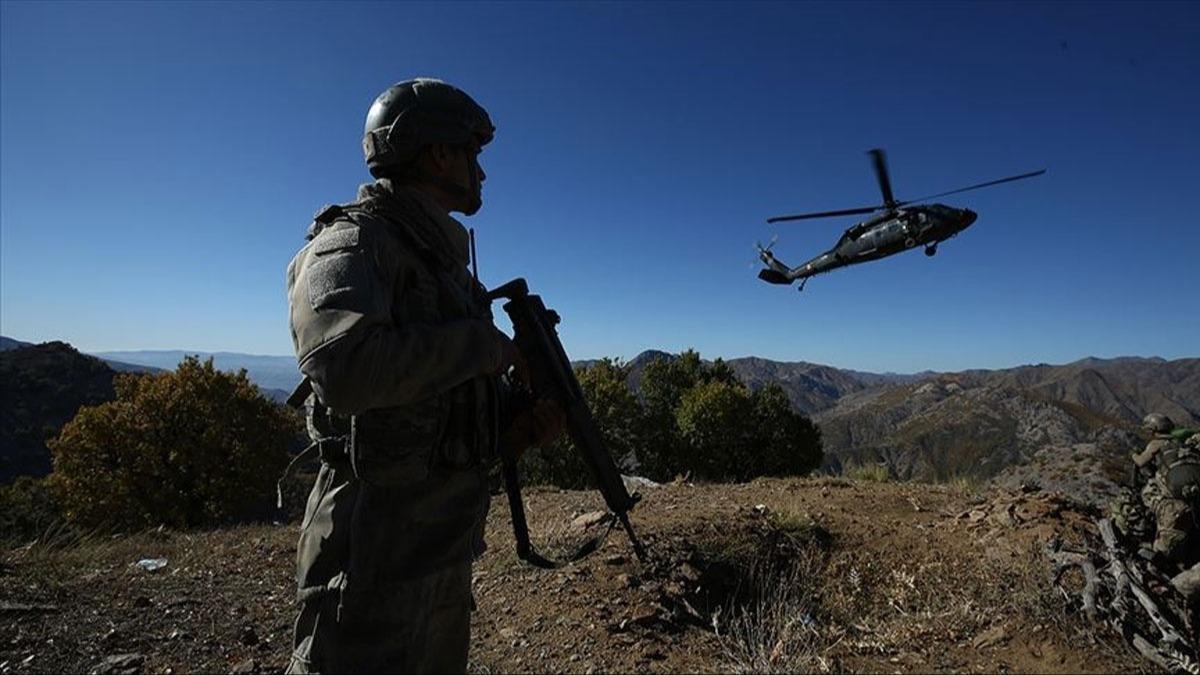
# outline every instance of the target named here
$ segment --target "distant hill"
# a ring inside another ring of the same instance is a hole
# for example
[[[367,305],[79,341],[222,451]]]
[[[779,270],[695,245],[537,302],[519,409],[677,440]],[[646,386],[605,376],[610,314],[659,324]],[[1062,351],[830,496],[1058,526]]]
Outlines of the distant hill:
[[[19,341],[8,337],[0,336],[0,352],[16,349],[22,347],[31,346],[31,343]]]
[[[1148,411],[1164,412],[1183,425],[1200,426],[1200,359],[1121,358],[1109,359],[1087,358],[1064,365],[1037,364],[997,370],[970,370],[954,373],[881,374],[844,369],[807,362],[781,362],[750,356],[726,361],[739,378],[754,389],[774,382],[782,387],[796,410],[812,417],[822,429],[828,470],[837,471],[849,463],[884,463],[896,477],[941,481],[963,476],[1009,484],[1035,480],[1076,493],[1079,489],[1096,495],[1113,490],[1113,480],[1123,469],[1128,452],[1141,442],[1135,434],[1137,423]],[[114,368],[174,369],[188,353],[212,360],[222,370],[246,369],[249,377],[272,399],[282,401],[301,378],[293,357],[169,350],[98,352]],[[628,361],[630,385],[637,390],[647,364],[678,356],[651,349]],[[578,367],[596,362],[576,361]],[[18,342],[5,338],[3,346]]]
[[[1127,358],[1106,360],[1090,358],[1059,366],[1042,364],[995,371],[978,370],[938,374],[915,381],[865,389],[840,398],[833,407],[818,412],[814,417],[822,430],[829,468],[837,469],[847,463],[883,462],[897,476],[922,480],[945,480],[965,476],[994,480],[1011,487],[1020,482],[1035,482],[1093,501],[1109,497],[1128,466],[1128,455],[1142,443],[1137,431],[1141,418],[1150,411],[1166,412],[1178,425],[1200,425],[1200,359],[1174,360]]]
[[[97,352],[92,354],[101,358],[117,360],[128,363],[173,371],[185,356],[193,355],[205,360],[212,356],[215,368],[227,371],[246,369],[248,377],[275,400],[284,400],[300,381],[302,377],[293,356],[278,356],[256,355],[228,352],[209,352],[174,350],[144,350],[140,351],[115,351]]]
[[[50,456],[45,444],[84,405],[96,405],[114,398],[112,382],[116,372],[99,359],[81,354],[64,342],[50,342],[0,351],[0,440],[0,483],[6,483],[20,475],[43,476],[51,471]]]
[[[1127,469],[1128,453],[1142,443],[1136,429],[1146,412],[1163,411],[1181,425],[1200,426],[1200,359],[1165,360],[1157,358],[1084,359],[1064,365],[1040,364],[1000,370],[972,370],[956,373],[876,374],[802,362],[781,362],[747,356],[726,361],[741,380],[753,389],[773,383],[782,386],[796,410],[812,417],[822,430],[827,470],[838,472],[849,464],[885,464],[892,474],[905,479],[943,481],[961,478],[980,481],[991,480],[1010,488],[1029,481],[1059,489],[1088,501],[1100,501],[1115,493],[1116,483]],[[629,362],[631,386],[638,388],[646,365],[656,360],[678,358],[665,352],[647,350]]]

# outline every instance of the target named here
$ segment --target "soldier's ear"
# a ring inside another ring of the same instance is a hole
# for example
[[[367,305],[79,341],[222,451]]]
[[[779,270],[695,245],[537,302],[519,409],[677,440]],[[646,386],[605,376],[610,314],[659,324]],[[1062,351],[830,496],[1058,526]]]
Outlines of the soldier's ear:
[[[454,154],[456,149],[453,146],[442,143],[434,143],[426,147],[426,154],[430,164],[429,168],[434,170],[438,176],[443,175],[449,171],[455,160]]]

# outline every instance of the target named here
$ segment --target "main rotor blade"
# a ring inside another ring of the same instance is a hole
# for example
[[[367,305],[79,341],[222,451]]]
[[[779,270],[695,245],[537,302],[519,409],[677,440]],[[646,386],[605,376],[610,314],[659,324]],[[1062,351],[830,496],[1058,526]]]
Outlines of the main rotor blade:
[[[805,214],[781,216],[768,218],[767,222],[772,223],[805,219],[809,219],[849,215],[853,215],[871,213],[886,207],[880,206],[878,207],[867,207],[852,209]]]
[[[926,196],[911,200],[900,202],[896,205],[903,205],[963,192],[980,188],[1023,179],[1037,176],[1046,173],[1045,169],[1028,173],[987,182],[946,192]]]
[[[886,156],[883,150],[878,148],[868,151],[872,157],[874,168],[883,198],[885,206],[892,207],[896,202],[893,194],[888,170],[886,160]]]

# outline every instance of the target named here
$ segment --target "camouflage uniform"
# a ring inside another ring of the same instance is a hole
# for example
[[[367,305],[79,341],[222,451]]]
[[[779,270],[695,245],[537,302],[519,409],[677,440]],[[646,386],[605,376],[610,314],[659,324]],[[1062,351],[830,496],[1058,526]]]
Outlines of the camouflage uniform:
[[[310,434],[320,447],[322,465],[307,504],[298,547],[297,577],[300,605],[289,672],[464,672],[469,640],[471,561],[483,552],[483,527],[490,500],[486,468],[495,454],[500,413],[497,373],[503,358],[500,334],[494,327],[486,292],[468,271],[468,234],[431,196],[383,177],[362,187],[355,202],[322,210],[309,230],[309,243],[294,257],[287,274],[292,336],[302,372],[312,381],[314,393],[308,400]]]
[[[1169,435],[1173,425],[1167,419],[1166,424],[1154,429],[1154,435],[1143,451],[1133,458],[1139,468],[1153,469],[1141,492],[1142,501],[1154,516],[1156,529],[1152,550],[1173,562],[1185,562],[1194,555],[1196,523],[1195,507],[1200,496],[1200,453],[1193,443],[1181,444]]]

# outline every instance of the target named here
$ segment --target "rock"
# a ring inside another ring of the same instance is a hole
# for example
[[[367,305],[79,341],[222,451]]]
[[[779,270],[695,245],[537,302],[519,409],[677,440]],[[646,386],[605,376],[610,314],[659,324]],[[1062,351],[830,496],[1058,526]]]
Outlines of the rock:
[[[231,668],[230,672],[236,675],[248,675],[257,672],[258,666],[255,659],[251,658],[240,662]]]
[[[676,570],[677,574],[684,580],[694,583],[698,583],[702,576],[701,572],[695,567],[688,562],[684,562],[677,567]]]
[[[125,653],[108,656],[92,670],[93,675],[129,675],[140,673],[145,656],[139,653]]]
[[[1017,522],[1012,513],[1013,505],[1010,504],[1002,508],[995,510],[990,516],[988,520],[1003,527],[1014,527]]]
[[[654,623],[658,616],[658,609],[652,605],[643,604],[634,609],[631,618],[634,623],[644,626]]]
[[[627,573],[623,573],[617,576],[617,580],[620,586],[624,588],[635,588],[639,586],[641,582],[638,577]]]
[[[658,488],[662,485],[646,478],[638,476],[634,476],[622,475],[622,480],[627,490],[633,492],[642,487],[649,488]]]
[[[1190,600],[1194,599],[1197,594],[1200,594],[1200,562],[1177,575],[1171,579],[1171,584],[1181,595]]]
[[[571,523],[571,527],[581,530],[585,530],[592,527],[609,523],[613,518],[612,514],[605,511],[594,511],[577,516]]]
[[[972,646],[976,649],[982,649],[998,645],[1008,640],[1009,636],[1004,626],[998,625],[978,635],[972,642]]]
[[[613,554],[605,557],[603,561],[605,564],[612,565],[622,565],[626,563],[626,557],[620,554]]]

